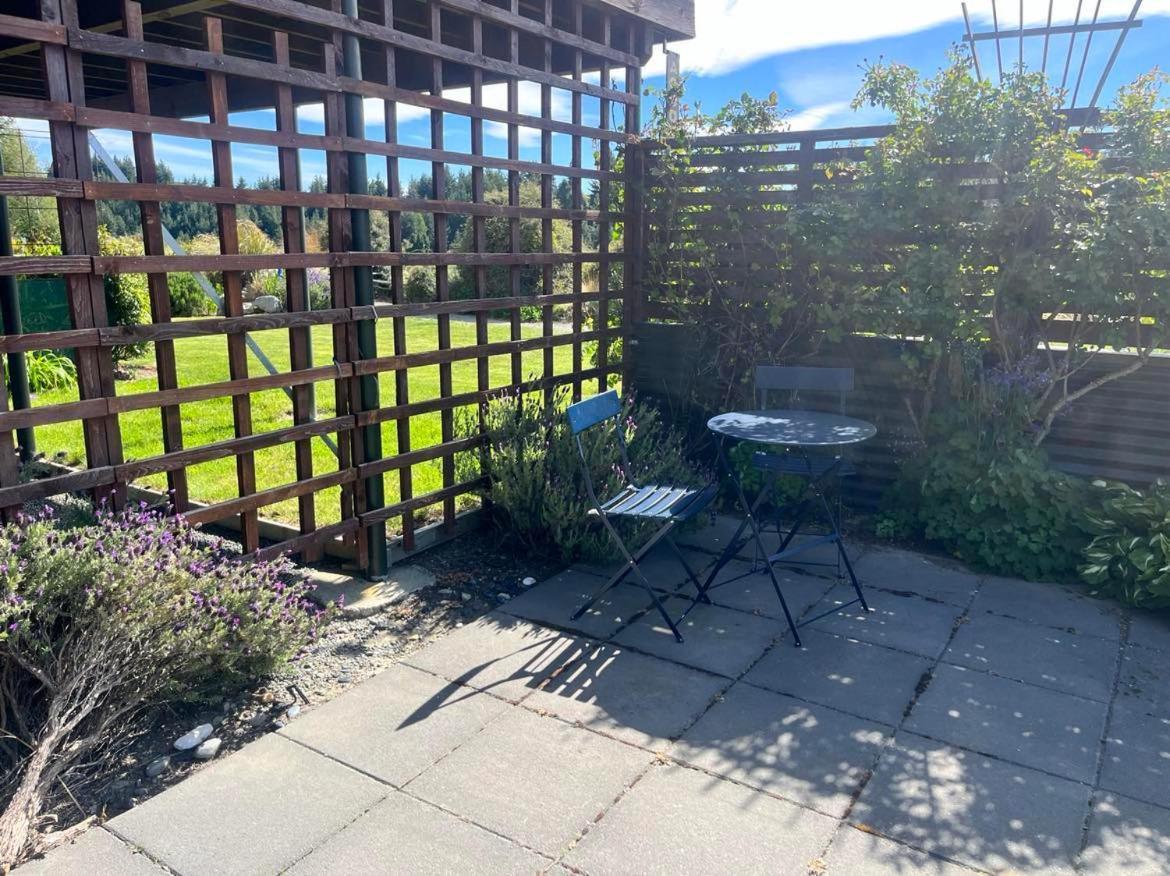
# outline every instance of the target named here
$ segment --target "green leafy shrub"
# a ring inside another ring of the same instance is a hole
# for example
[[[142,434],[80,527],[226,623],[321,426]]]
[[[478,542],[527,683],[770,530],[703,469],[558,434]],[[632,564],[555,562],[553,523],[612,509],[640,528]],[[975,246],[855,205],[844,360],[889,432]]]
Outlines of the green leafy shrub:
[[[35,393],[74,386],[77,381],[76,365],[69,356],[51,350],[33,351],[25,357],[30,391]]]
[[[568,395],[560,391],[552,405],[544,405],[534,396],[507,395],[494,400],[481,409],[489,441],[485,460],[476,454],[465,454],[460,460],[463,478],[474,477],[482,470],[489,477],[491,508],[500,524],[525,548],[542,551],[553,550],[566,561],[578,559],[613,559],[616,548],[597,520],[586,513],[591,509],[577,449],[564,415]],[[629,443],[631,474],[639,484],[699,485],[703,479],[684,455],[681,436],[664,424],[657,410],[650,405],[626,399],[620,423]],[[616,493],[623,484],[617,469],[619,454],[612,426],[591,429],[581,435],[598,497],[603,499]],[[460,423],[463,434],[475,434],[480,426],[474,417]],[[645,533],[633,532],[635,541]]]
[[[1074,578],[1085,538],[1081,512],[1090,490],[1087,482],[1052,469],[1043,450],[1032,445],[1017,423],[1010,407],[1015,389],[1004,392],[997,406],[985,399],[976,404],[956,403],[947,413],[934,416],[926,447],[904,464],[900,476],[887,495],[878,522],[884,535],[919,538],[934,542],[959,559],[997,574],[1034,580],[1061,580]]]
[[[169,275],[168,283],[171,313],[172,317],[198,317],[215,315],[217,308],[215,302],[206,296],[192,273],[184,272]]]
[[[405,269],[404,286],[405,300],[410,303],[420,303],[431,302],[436,299],[436,281],[434,269],[423,266],[411,266]]]
[[[1101,501],[1084,514],[1088,529],[1095,536],[1084,550],[1083,558],[1086,562],[1079,569],[1082,579],[1093,588],[1094,595],[1110,596],[1130,605],[1145,608],[1170,608],[1170,484],[1160,481],[1142,491],[1117,483],[1095,482],[1104,491]]]
[[[321,267],[314,267],[306,270],[306,277],[308,294],[311,311],[324,310],[332,308],[332,296],[329,270]]]
[[[306,600],[306,585],[291,577],[286,562],[241,563],[223,553],[181,521],[139,508],[122,513],[99,513],[95,524],[64,531],[48,513],[5,526],[0,533],[0,713],[20,720],[6,721],[0,756],[10,761],[0,773],[12,777],[10,798],[0,821],[0,868],[16,862],[27,851],[28,835],[47,793],[72,765],[126,731],[128,722],[146,706],[160,701],[198,698],[270,671],[311,642],[326,615]]]
[[[148,304],[146,299],[145,282],[143,275],[105,275],[104,280],[104,288],[108,319],[111,325],[138,325],[150,322]],[[115,345],[110,349],[114,362],[122,362],[144,355],[147,347],[146,343]]]

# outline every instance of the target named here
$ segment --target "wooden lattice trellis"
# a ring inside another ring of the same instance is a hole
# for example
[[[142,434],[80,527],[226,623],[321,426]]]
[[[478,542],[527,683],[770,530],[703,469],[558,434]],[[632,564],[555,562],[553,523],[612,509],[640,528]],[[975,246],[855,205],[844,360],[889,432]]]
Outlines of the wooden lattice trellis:
[[[85,489],[121,502],[133,480],[165,471],[175,506],[197,524],[238,518],[245,552],[259,556],[287,550],[314,557],[325,541],[343,538],[366,560],[366,546],[386,522],[399,517],[406,548],[412,545],[416,511],[441,504],[444,522],[453,524],[457,498],[481,485],[457,479],[455,455],[481,446],[482,435],[456,437],[455,412],[501,390],[489,382],[489,357],[510,357],[510,389],[548,392],[567,383],[576,395],[604,385],[621,367],[610,346],[623,332],[606,318],[633,274],[628,245],[614,252],[609,236],[636,204],[617,205],[615,154],[638,126],[642,65],[658,32],[654,20],[589,0],[385,0],[358,8],[333,0],[325,8],[296,0],[193,2],[145,15],[137,3],[127,1],[119,23],[84,26],[75,0],[42,0],[38,17],[0,15],[0,32],[33,45],[45,79],[0,91],[0,115],[48,121],[54,169],[50,178],[1,177],[0,194],[55,196],[61,225],[61,256],[0,258],[0,274],[65,275],[73,329],[0,337],[0,353],[68,348],[76,351],[81,398],[75,402],[12,411],[6,396],[0,409],[0,509],[10,512],[28,500]],[[74,420],[83,423],[87,468],[22,483],[14,451],[16,429]],[[215,205],[220,252],[212,255],[174,255],[164,246],[160,203],[188,201]],[[210,186],[157,182],[154,151],[157,134],[210,141],[214,176]],[[223,316],[172,320],[167,275],[190,271],[221,272]],[[99,255],[97,205],[103,199],[138,202],[141,217],[143,256]],[[203,385],[181,385],[176,372],[176,340],[221,335],[227,348],[229,380]],[[104,274],[145,273],[150,287],[151,323],[111,327],[103,294]],[[96,128],[130,132],[138,178],[126,183],[96,178],[87,133]],[[240,255],[236,212],[243,204],[280,207],[283,253]],[[139,342],[153,345],[158,389],[131,395],[117,392],[111,346]],[[239,496],[210,506],[192,506],[187,471],[192,465],[234,457]],[[184,418],[196,401],[231,398],[233,436],[196,447],[184,440]],[[232,144],[274,147],[279,187],[270,191],[234,186]],[[282,269],[285,280],[284,312],[244,314],[240,275],[260,269]],[[124,459],[119,417],[142,410],[158,410],[163,452],[145,459]],[[247,332],[287,329],[290,370],[260,374],[245,347]],[[292,423],[272,431],[254,431],[251,394],[273,389],[291,393]],[[262,545],[260,521],[265,506],[290,499],[297,499],[300,536]],[[296,457],[296,482],[258,488],[256,453],[283,446]],[[435,252],[403,252],[402,215],[410,211],[432,216]],[[400,143],[397,120],[400,106],[419,107],[430,114],[430,145]],[[401,160],[429,161],[434,185],[429,199],[404,197]],[[371,210],[389,214],[390,251],[355,250]],[[422,265],[435,271],[434,301],[406,302],[403,268]],[[305,192],[298,164],[302,150],[326,153],[326,191]],[[305,251],[304,209],[328,210],[329,251]],[[409,350],[405,322],[414,315],[435,317],[436,349]],[[419,448],[412,446],[411,418],[436,411],[441,417],[441,443]],[[333,298],[328,309],[310,310],[305,271],[329,269]],[[472,224],[472,252],[449,251],[446,216],[463,213]],[[386,195],[367,194],[355,158],[385,160]],[[471,201],[449,199],[443,173],[452,164],[471,168]],[[367,139],[357,112],[372,97],[384,107],[384,139]],[[418,495],[412,481],[412,466],[441,460],[442,488]],[[313,326],[332,326],[333,362],[312,365],[310,331]],[[445,118],[469,119],[470,152],[454,151],[444,141]],[[391,301],[372,301],[361,289],[373,267],[388,267]],[[437,365],[439,396],[412,399],[410,374]],[[234,123],[231,112],[260,105],[276,110],[271,130]],[[330,434],[338,445],[336,468],[315,471],[311,442]],[[455,265],[471,269],[475,298],[452,301],[448,274]],[[341,521],[318,525],[320,492],[341,487]],[[296,105],[322,103],[324,133],[298,131]],[[508,252],[489,252],[484,229],[492,216],[509,222]],[[362,336],[378,319],[392,321],[392,348],[374,353]],[[449,321],[456,314],[474,315],[475,345],[453,346]],[[395,452],[371,457],[362,432],[393,427]],[[311,398],[321,382],[334,386],[335,415],[315,420]],[[489,203],[483,181],[487,170],[507,173],[508,203]],[[455,393],[451,366],[476,361],[476,390]],[[506,125],[507,157],[487,153],[484,124]],[[523,252],[520,230],[524,218],[541,221],[541,252]],[[488,342],[488,312],[510,312],[509,340]],[[525,81],[541,88],[540,115],[522,113],[519,89]],[[397,477],[397,500],[380,506],[370,494],[387,474]],[[524,337],[520,317],[523,306],[542,309],[540,336]],[[521,158],[521,129],[539,131],[540,160]],[[571,251],[554,251],[553,220],[571,222]],[[540,206],[520,203],[521,179],[539,178]],[[557,265],[572,266],[571,292],[556,294],[551,277]],[[484,84],[506,84],[506,109],[484,102]],[[554,206],[554,178],[570,179],[571,207]],[[571,346],[572,370],[557,374],[552,353],[557,345]],[[542,349],[542,373],[526,378],[520,356]],[[572,331],[555,332],[552,307],[569,304]],[[569,93],[571,119],[554,118],[554,88]],[[555,162],[553,136],[571,138],[569,164]],[[583,243],[583,223],[597,223],[600,244],[590,252]],[[489,289],[489,268],[507,268],[508,289]],[[378,380],[393,380],[393,405],[378,402]],[[598,100],[596,124],[583,123],[583,97]],[[598,289],[585,291],[583,266],[598,264]],[[525,289],[521,268],[542,268],[539,287]],[[598,204],[586,210],[586,185],[597,185]],[[582,160],[587,145],[600,150],[594,167]],[[452,87],[469,88],[467,102],[445,93]],[[171,87],[155,89],[158,71],[166,71]],[[584,356],[591,341],[599,346],[594,362]]]

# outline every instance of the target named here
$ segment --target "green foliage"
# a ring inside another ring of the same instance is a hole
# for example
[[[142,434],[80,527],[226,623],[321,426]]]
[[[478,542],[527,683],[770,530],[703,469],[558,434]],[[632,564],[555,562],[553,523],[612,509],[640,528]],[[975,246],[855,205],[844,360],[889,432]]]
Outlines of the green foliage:
[[[410,266],[405,269],[403,282],[405,299],[410,303],[432,302],[436,300],[436,280],[434,268],[425,266]]]
[[[809,242],[817,288],[831,301],[848,295],[858,328],[906,341],[902,381],[906,404],[922,437],[940,393],[966,394],[968,385],[983,383],[989,371],[1039,376],[1027,389],[1022,425],[1033,445],[1042,444],[1057,416],[1080,397],[1141,366],[1165,338],[1170,301],[1150,278],[1170,260],[1169,108],[1159,94],[1160,77],[1150,74],[1121,90],[1113,108],[1104,114],[1102,128],[1112,128],[1105,152],[1083,147],[1079,131],[1067,127],[1060,113],[1065,97],[1039,73],[1012,72],[999,83],[977,80],[966,57],[956,54],[951,65],[929,79],[900,64],[878,64],[868,69],[855,105],[877,105],[894,114],[894,130],[868,150],[864,161],[832,165],[807,203],[790,210],[788,227]],[[1091,382],[1069,381],[1099,349],[1125,347],[1136,354],[1133,362]],[[982,185],[955,185],[956,180],[972,177],[972,168],[981,168]],[[1069,342],[1058,347],[1045,341],[1060,332]]]
[[[482,471],[489,477],[493,512],[506,532],[527,550],[554,551],[563,559],[613,559],[616,548],[597,520],[586,513],[591,509],[575,441],[568,428],[564,411],[568,393],[561,391],[552,406],[544,406],[536,396],[507,395],[492,401],[481,410],[489,443],[486,455],[466,454],[459,460],[461,478],[473,478]],[[627,399],[618,425],[627,435],[632,475],[638,484],[698,485],[702,479],[684,456],[681,436],[666,426],[654,407]],[[616,467],[620,455],[612,427],[599,426],[582,434],[586,457],[599,499],[615,494],[623,484]],[[469,417],[460,424],[463,434],[477,434],[480,425],[476,417]],[[644,531],[634,531],[634,542]]]
[[[50,350],[32,351],[26,355],[26,364],[30,391],[34,393],[57,389],[63,389],[76,385],[77,380],[76,365],[69,356]]]
[[[788,171],[792,154],[765,146],[736,147],[736,152],[755,152],[752,162],[713,167],[700,156],[713,148],[696,146],[694,138],[715,134],[737,135],[783,131],[786,124],[774,93],[760,100],[744,93],[711,116],[683,102],[683,83],[668,87],[653,112],[645,137],[660,144],[648,169],[645,198],[652,205],[660,228],[646,243],[645,285],[652,295],[691,314],[700,306],[704,315],[696,342],[703,350],[701,372],[696,377],[700,407],[722,410],[740,400],[753,364],[789,360],[813,354],[824,340],[841,338],[848,309],[844,293],[819,285],[812,270],[820,243],[813,235],[789,233],[783,224],[760,222],[759,174]],[[720,214],[720,234],[712,235],[708,212],[684,208],[698,187],[716,197]],[[735,265],[734,286],[752,294],[712,294],[723,285],[728,265]]]
[[[886,502],[886,509],[878,520],[881,536],[907,537],[913,535],[937,544],[961,560],[994,573],[1033,580],[1063,580],[1073,577],[1085,539],[1081,514],[1088,490],[1086,482],[1051,469],[1043,451],[1022,440],[1002,444],[992,428],[984,428],[968,412],[951,416],[931,429],[927,448],[918,460],[907,464]]]
[[[1096,595],[1113,597],[1127,604],[1147,609],[1170,608],[1170,485],[1161,480],[1144,490],[1136,490],[1123,484],[1095,482],[1103,492],[1101,499],[1085,515],[1088,529],[1094,537],[1083,552],[1084,564],[1079,567],[1080,576]]]
[[[20,254],[22,241],[59,241],[58,219],[55,200],[50,197],[9,196],[9,217],[12,235],[15,239],[14,251]],[[0,158],[3,164],[3,173],[7,175],[39,176],[46,172],[46,168],[42,167],[31,145],[14,121],[0,115]]]
[[[169,297],[172,317],[194,317],[215,315],[217,309],[214,301],[206,296],[192,273],[185,272],[168,275]]]

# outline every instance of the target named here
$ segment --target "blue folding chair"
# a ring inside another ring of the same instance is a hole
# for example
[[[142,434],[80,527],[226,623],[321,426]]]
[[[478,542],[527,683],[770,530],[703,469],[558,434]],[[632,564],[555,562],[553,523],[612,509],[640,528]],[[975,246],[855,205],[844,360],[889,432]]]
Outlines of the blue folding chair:
[[[698,591],[702,593],[700,582],[671,535],[679,525],[701,513],[717,495],[718,484],[710,484],[700,489],[659,485],[638,486],[632,476],[621,418],[621,403],[616,391],[611,390],[573,404],[566,410],[570,429],[576,440],[587,493],[592,506],[589,514],[599,518],[616,543],[626,562],[595,595],[572,615],[573,620],[578,619],[604,595],[632,573],[636,576],[637,582],[650,596],[654,605],[678,642],[684,641],[677,627],[698,601],[693,601],[677,622],[671,619],[662,601],[637,564],[659,543],[665,541],[674,552]],[[620,452],[619,468],[627,484],[616,495],[603,501],[596,493],[580,433],[611,419],[616,420],[614,430]],[[621,518],[643,521],[661,521],[662,525],[636,553],[631,553],[612,521]]]

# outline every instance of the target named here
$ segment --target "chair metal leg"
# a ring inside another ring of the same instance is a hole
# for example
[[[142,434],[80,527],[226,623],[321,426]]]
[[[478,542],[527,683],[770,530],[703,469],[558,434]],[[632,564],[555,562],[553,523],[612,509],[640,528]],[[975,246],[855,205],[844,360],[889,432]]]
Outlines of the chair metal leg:
[[[673,537],[669,537],[665,540],[674,552],[686,571],[691,581],[695,586],[697,591],[701,588],[701,584],[698,579],[696,574],[691,567],[684,554],[675,541]],[[705,603],[710,604],[710,599],[704,592],[698,598]]]
[[[570,620],[577,620],[587,612],[606,593],[618,585],[627,574],[634,572],[640,580],[639,584],[650,596],[653,603],[679,643],[683,641],[681,634],[648,580],[638,566],[638,562],[646,556],[661,540],[668,537],[675,526],[675,521],[670,521],[651,537],[636,554],[631,554],[620,535],[607,517],[603,515],[602,521],[626,559],[626,563],[596,594],[573,613]]]

